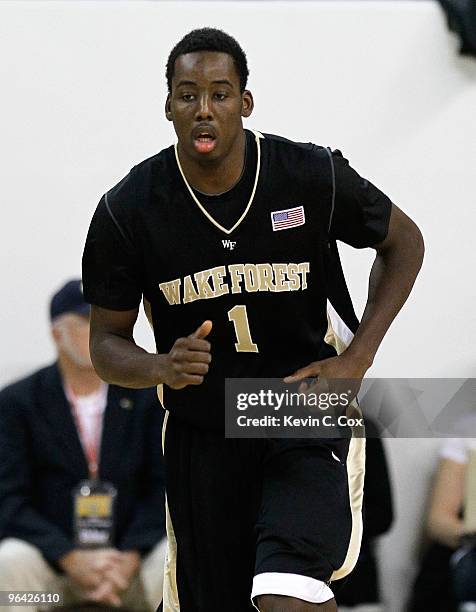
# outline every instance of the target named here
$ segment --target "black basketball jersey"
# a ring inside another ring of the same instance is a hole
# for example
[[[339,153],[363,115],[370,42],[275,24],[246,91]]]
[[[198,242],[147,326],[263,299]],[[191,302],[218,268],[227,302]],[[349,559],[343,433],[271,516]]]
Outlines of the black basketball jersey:
[[[176,149],[172,146],[134,167],[128,175],[101,199],[90,226],[83,259],[84,295],[89,302],[108,309],[127,310],[138,306],[142,297],[149,305],[158,353],[168,353],[177,338],[191,334],[206,318],[214,323],[209,338],[213,361],[202,385],[173,390],[164,385],[165,408],[198,427],[224,428],[224,390],[226,377],[283,377],[317,359],[331,354],[324,340],[328,326],[328,301],[353,332],[357,323],[342,272],[335,240],[339,238],[357,247],[376,245],[386,236],[392,203],[383,193],[352,170],[342,155],[312,144],[295,143],[280,137],[246,131],[248,146],[254,147],[252,155],[247,155],[253,175],[244,200],[234,205],[234,215],[226,226],[212,216],[210,205],[200,202],[201,195],[190,187],[181,169]]]

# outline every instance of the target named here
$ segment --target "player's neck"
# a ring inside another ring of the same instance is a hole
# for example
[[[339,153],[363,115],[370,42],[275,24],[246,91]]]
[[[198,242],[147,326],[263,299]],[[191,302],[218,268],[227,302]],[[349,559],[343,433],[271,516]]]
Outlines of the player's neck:
[[[187,180],[191,187],[203,193],[210,194],[220,194],[232,188],[239,180],[243,172],[245,160],[246,135],[243,129],[239,138],[238,137],[229,152],[226,156],[218,160],[199,162],[195,159],[190,158],[182,154],[179,144],[179,153],[180,163]]]
[[[64,385],[72,391],[75,396],[81,396],[90,395],[98,391],[103,383],[92,367],[85,367],[79,366],[66,357],[59,355],[58,362]]]

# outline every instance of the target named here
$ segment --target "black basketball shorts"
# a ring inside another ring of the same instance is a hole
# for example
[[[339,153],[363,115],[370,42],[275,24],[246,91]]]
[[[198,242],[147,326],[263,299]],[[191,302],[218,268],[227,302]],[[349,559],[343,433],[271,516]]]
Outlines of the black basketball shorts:
[[[361,511],[364,470],[364,439],[288,440],[280,439],[225,439],[222,434],[195,430],[167,413],[164,425],[164,452],[166,475],[168,548],[164,580],[163,612],[253,612],[257,596],[266,594],[285,595],[316,603],[325,602],[333,597],[331,583],[349,574],[358,558],[362,531]]]

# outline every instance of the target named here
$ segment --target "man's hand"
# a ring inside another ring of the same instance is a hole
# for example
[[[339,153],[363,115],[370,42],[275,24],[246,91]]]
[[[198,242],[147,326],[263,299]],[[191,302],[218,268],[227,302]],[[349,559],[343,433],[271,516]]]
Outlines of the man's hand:
[[[137,574],[140,568],[141,561],[139,552],[133,551],[127,551],[121,553],[120,563],[116,567],[105,572],[105,578],[97,589],[92,590],[85,593],[86,599],[99,603],[121,606],[120,592],[127,590],[136,574]]]
[[[181,389],[188,385],[200,385],[208,371],[211,360],[211,344],[205,339],[209,334],[212,328],[212,322],[208,320],[203,322],[197,330],[187,337],[180,338],[176,340],[170,352],[165,355],[159,355],[162,359],[161,380],[166,384],[173,389]]]
[[[99,586],[96,589],[88,591],[83,591],[83,595],[87,601],[92,601],[96,603],[110,605],[117,607],[121,607],[122,601],[117,591],[117,589],[111,581],[107,580],[103,580]]]
[[[71,551],[62,557],[59,561],[60,566],[75,585],[85,591],[89,591],[97,589],[106,578],[106,574],[114,575],[117,588],[121,588],[125,581],[120,574],[122,558],[122,553],[114,549],[110,548],[109,549],[89,550],[82,550],[76,549]]]
[[[121,553],[121,573],[125,580],[130,584],[135,575],[139,572],[141,564],[141,559],[140,554],[136,551],[125,551]]]
[[[82,592],[85,597],[89,600],[108,605],[121,606],[120,594],[130,586],[132,580],[140,568],[140,554],[135,551],[122,552],[112,549],[86,550],[74,550],[64,556],[60,559],[59,564],[72,581]]]

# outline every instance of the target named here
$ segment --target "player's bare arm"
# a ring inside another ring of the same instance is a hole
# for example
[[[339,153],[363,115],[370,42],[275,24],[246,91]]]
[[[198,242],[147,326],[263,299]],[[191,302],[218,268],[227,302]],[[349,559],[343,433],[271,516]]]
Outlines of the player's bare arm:
[[[354,379],[361,380],[372,364],[377,351],[392,322],[408,298],[422,264],[424,253],[424,243],[422,235],[415,223],[400,209],[393,203],[387,237],[382,242],[374,247],[377,254],[370,273],[368,298],[361,322],[352,342],[344,353],[336,357],[311,363],[285,378],[285,382],[294,382],[311,377],[321,376],[328,379]]]
[[[176,340],[170,352],[162,354],[151,354],[136,344],[133,337],[133,331],[139,310],[117,311],[93,306],[91,310],[90,350],[93,363],[98,375],[106,382],[132,388],[145,388],[164,383],[174,389],[181,389],[188,385],[198,385],[202,383],[207,372],[211,361],[211,343],[206,339],[212,328],[212,321],[205,321],[190,335]]]

